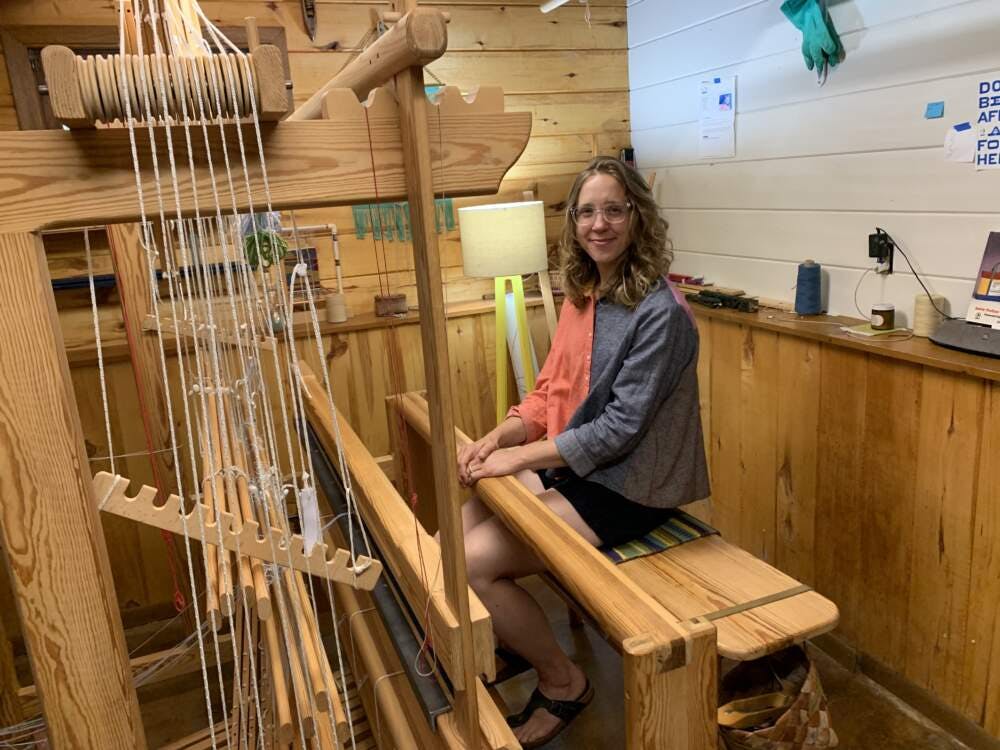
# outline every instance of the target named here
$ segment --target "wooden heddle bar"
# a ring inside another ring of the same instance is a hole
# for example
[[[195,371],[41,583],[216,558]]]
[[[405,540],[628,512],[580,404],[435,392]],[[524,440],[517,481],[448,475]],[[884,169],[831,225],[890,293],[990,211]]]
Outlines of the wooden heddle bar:
[[[212,511],[200,503],[188,513],[182,513],[180,497],[171,494],[163,506],[157,507],[154,503],[157,493],[155,488],[143,485],[133,498],[126,495],[129,484],[128,478],[99,471],[94,478],[94,490],[100,510],[198,540],[205,544],[218,544],[221,538],[223,548],[239,555],[274,563],[278,565],[365,590],[372,590],[382,570],[381,562],[359,554],[352,566],[348,550],[338,549],[331,560],[327,558],[328,545],[319,541],[309,553],[305,553],[303,536],[296,534],[289,536],[274,528],[268,529],[265,534],[255,520],[245,519],[239,532],[234,530],[234,519],[231,513],[220,510],[218,524],[214,519]]]

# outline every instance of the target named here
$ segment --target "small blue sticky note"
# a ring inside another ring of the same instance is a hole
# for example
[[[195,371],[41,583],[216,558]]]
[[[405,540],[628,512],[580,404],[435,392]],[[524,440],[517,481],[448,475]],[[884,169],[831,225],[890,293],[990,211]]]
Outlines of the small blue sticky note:
[[[715,78],[714,79],[714,83],[717,84],[721,83],[721,78],[717,77]]]
[[[929,102],[926,106],[925,115],[925,119],[935,119],[942,118],[944,114],[944,101],[939,101],[937,102]]]
[[[962,132],[968,130],[970,130],[972,126],[969,122],[963,122],[953,126],[955,131]]]

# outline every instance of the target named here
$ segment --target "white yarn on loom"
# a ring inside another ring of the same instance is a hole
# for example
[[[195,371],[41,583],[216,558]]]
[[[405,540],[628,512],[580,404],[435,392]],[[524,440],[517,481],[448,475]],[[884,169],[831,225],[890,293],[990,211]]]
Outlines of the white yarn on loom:
[[[156,280],[150,250],[154,246],[149,233],[135,133],[135,119],[131,110],[130,97],[125,97],[126,111],[126,125],[128,130],[140,209],[143,240],[142,245],[146,248],[151,280]],[[205,701],[213,750],[217,748],[210,687],[203,638],[198,638]],[[193,568],[191,544],[187,528],[187,516],[182,514],[188,565],[188,573],[193,601],[196,624],[199,634],[202,628]],[[144,66],[139,66],[140,82],[150,135],[152,156],[157,184],[159,187],[159,177],[148,90]],[[158,294],[157,285],[152,283],[153,313],[156,317],[162,376],[166,382],[166,361],[162,338],[162,329],[157,301]],[[173,428],[172,405],[168,394],[167,401],[172,449],[177,485],[183,496],[176,441]],[[121,49],[125,49],[125,0],[119,0],[119,39]],[[134,0],[134,18],[140,27],[144,16],[141,0]],[[143,36],[141,28],[137,28],[137,51],[141,57],[143,51]],[[124,86],[126,80],[125,59],[121,56],[120,85]],[[198,520],[204,530],[204,524],[200,502],[198,506]],[[190,436],[190,421],[185,402],[185,418]],[[224,692],[224,684],[219,666],[220,693]],[[218,640],[213,629],[213,637],[217,655],[219,651]],[[203,556],[207,576],[207,555]],[[160,201],[162,221],[162,197]],[[183,366],[180,370],[183,380]],[[217,665],[222,659],[216,659]]]
[[[253,83],[253,79],[248,72],[246,78],[251,90],[249,98],[254,117],[253,118],[255,135],[258,143],[258,152],[264,184],[266,200],[268,211],[272,209],[270,194],[270,189],[267,177],[266,165],[264,160],[261,135],[257,118],[256,105],[256,97],[252,91]],[[249,62],[229,40],[222,36],[207,17],[196,6],[196,11],[221,50],[224,42],[239,55],[239,59],[249,72]],[[294,383],[301,387],[301,379],[298,373],[297,355],[295,349],[295,340],[291,330],[291,326],[286,326],[285,330],[286,342],[288,343],[292,361],[289,364],[289,379],[290,383]],[[248,195],[250,192],[250,187],[246,167],[246,159],[241,130],[237,128],[237,135],[240,144],[241,156],[243,160],[245,185]],[[287,426],[287,412],[285,412],[285,407],[282,390],[279,390],[279,395],[281,399],[282,411],[286,428],[286,436],[288,435]],[[311,461],[308,457],[308,453],[304,452],[302,443],[299,444],[300,456],[303,456],[309,469],[311,469]],[[342,659],[339,644],[339,634],[334,633],[338,640],[337,648],[338,652],[338,659],[340,662],[342,677],[344,673]],[[331,605],[335,611],[335,606],[329,581],[327,581],[328,595]],[[322,339],[317,335],[317,345],[321,355],[320,361],[326,361],[322,354]],[[316,315],[314,307],[314,303],[310,300],[309,310],[314,319]],[[304,435],[305,424],[304,411],[303,409],[300,418]],[[290,312],[290,301],[282,299],[286,311]],[[265,295],[265,304],[269,314],[267,317],[271,317],[270,312],[269,300]],[[327,395],[332,405],[332,393],[327,382]],[[353,723],[349,722],[351,733],[352,747],[354,744]],[[341,442],[338,435],[337,443],[338,447],[338,451],[342,452]],[[353,495],[348,484],[347,491],[348,499]],[[342,683],[343,692],[341,693],[346,695],[346,681]],[[294,455],[291,451],[289,445],[289,455],[294,462]],[[353,557],[355,553],[352,545],[351,552]],[[296,245],[298,248],[299,243],[296,235]],[[280,370],[277,366],[276,369],[280,377]],[[312,582],[310,579],[310,590],[312,587]],[[293,401],[293,408],[297,405]],[[326,378],[327,374],[324,370],[324,375]],[[228,159],[227,161],[227,173],[228,171]],[[251,204],[251,212],[254,210]],[[318,324],[316,330],[318,335]],[[345,472],[346,477],[350,475]],[[298,403],[301,404],[301,398]],[[328,686],[329,689],[334,686]]]
[[[84,229],[84,242],[91,303],[99,372],[99,377],[110,465],[110,473],[115,474],[115,458],[112,437],[109,405],[108,401],[100,326],[98,312],[89,233],[89,229]]]
[[[212,431],[209,427],[210,395],[217,413],[221,435],[230,435],[243,418],[251,436],[258,437],[269,456],[276,460],[279,455],[278,427],[282,428],[286,455],[291,465],[291,475],[302,477],[303,485],[293,484],[293,489],[300,503],[315,492],[308,477],[313,473],[312,460],[305,444],[306,424],[302,380],[291,317],[293,289],[289,289],[287,298],[282,284],[277,285],[278,303],[288,320],[284,333],[290,357],[279,363],[276,347],[271,347],[280,409],[280,421],[275,416],[268,398],[257,400],[256,396],[263,391],[263,380],[252,375],[260,371],[261,355],[260,339],[268,330],[258,325],[256,313],[262,306],[266,322],[274,315],[269,295],[258,296],[258,288],[246,264],[234,257],[241,249],[236,220],[228,224],[224,217],[217,175],[210,146],[209,125],[217,124],[225,171],[225,185],[228,189],[234,220],[239,214],[232,167],[228,152],[226,122],[224,116],[222,87],[228,85],[230,102],[240,102],[236,78],[229,74],[230,69],[223,63],[221,76],[213,66],[207,66],[208,78],[204,91],[201,76],[177,76],[163,70],[167,54],[189,53],[192,39],[208,54],[212,54],[211,46],[185,14],[174,15],[172,0],[163,0],[162,14],[160,0],[150,0],[146,7],[142,0],[119,0],[119,44],[125,50],[125,3],[132,4],[136,21],[140,26],[147,19],[152,29],[152,67],[138,66],[138,86],[142,96],[129,96],[126,56],[120,55],[118,81],[120,98],[132,156],[141,221],[140,241],[145,253],[153,300],[150,312],[156,321],[160,374],[167,383],[168,371],[156,276],[158,261],[162,261],[162,277],[167,283],[171,313],[175,321],[191,322],[195,335],[189,343],[187,336],[178,336],[177,356],[183,408],[183,425],[188,436],[187,445],[193,477],[199,475],[195,439],[210,452],[222,453],[222,467],[206,478],[215,487],[219,480],[231,485],[235,476],[242,476],[252,486],[257,485],[255,506],[262,507],[265,523],[273,523],[267,503],[259,503],[268,491],[273,498],[279,495],[281,474],[275,465],[264,464],[257,440],[248,440],[248,450],[252,451],[256,481],[234,465],[230,440],[220,438],[218,446],[213,446]],[[265,161],[251,66],[248,57],[220,33],[194,2],[192,8],[221,54],[227,46],[243,69],[251,113],[250,123],[254,130],[267,210],[272,211],[271,196]],[[196,630],[194,638],[198,644],[202,670],[204,695],[213,749],[217,746],[204,637],[205,630],[211,630],[216,654],[220,649],[218,634],[203,621],[199,603],[200,596],[195,581],[190,536],[187,532],[188,516],[183,515],[188,572]],[[180,216],[181,201],[174,140],[170,128],[156,129],[158,122],[182,124],[194,202],[194,218],[167,221],[166,203],[173,197],[173,214]],[[345,488],[350,525],[348,534],[351,558],[356,561],[353,519],[357,517],[354,507],[355,498],[344,454],[340,428],[327,369],[322,367],[323,383],[334,424],[335,441]],[[174,478],[180,496],[198,499],[196,517],[204,538],[205,522],[202,513],[201,494],[197,478],[193,492],[185,492],[185,477],[181,464],[181,445],[175,427],[174,408],[168,388],[165,401],[170,440],[170,450],[174,465]],[[156,228],[147,215],[135,128],[137,124],[146,126],[150,142],[150,155],[159,225],[159,243]],[[201,131],[207,155],[207,165],[213,202],[206,217],[202,215],[193,157],[192,126]],[[94,322],[109,451],[113,473],[115,453],[111,443],[110,418],[103,367],[103,348],[101,343],[89,243],[89,236],[85,235]],[[233,327],[230,342],[234,336],[236,345],[229,349],[237,359],[241,377],[233,378],[231,357],[220,356],[219,332],[222,327],[216,320],[214,300],[217,296],[227,298]],[[224,260],[222,279],[206,274],[201,260],[193,260],[189,240],[197,239],[199,247],[206,247],[206,235],[212,238],[211,246],[221,247]],[[326,362],[320,327],[311,287],[306,283],[305,288],[314,341],[320,362]],[[352,747],[356,747],[350,706],[347,700],[346,671],[344,665],[339,632],[334,630],[341,679],[340,694],[344,696]],[[263,744],[263,720],[254,662],[254,648],[249,650],[251,686],[257,718],[259,745]],[[241,127],[235,127],[231,132],[235,131],[239,147],[244,186],[249,199],[249,212],[254,213],[246,151]],[[157,131],[164,134],[170,177],[170,190],[162,189],[162,174],[155,141]],[[302,644],[301,639],[290,638],[285,598],[280,594],[284,576],[273,577],[286,642]],[[231,418],[218,394],[230,391],[242,391],[233,398],[242,400],[243,408],[233,408]],[[312,579],[308,578],[317,642],[321,642]],[[174,98],[182,111],[170,113],[168,75],[176,89]],[[292,397],[290,407],[285,398],[283,371],[290,387],[298,389],[297,399]],[[195,325],[199,318],[195,296],[201,297],[208,322]],[[224,692],[224,681],[221,667],[222,659],[215,659],[220,694]],[[144,60],[143,36],[140,29],[136,39],[138,58]],[[235,582],[235,576],[228,570],[229,554],[222,557],[223,574]],[[249,608],[242,586],[236,586],[244,597],[243,617],[249,625]],[[336,608],[330,581],[326,581],[327,595],[335,616]],[[166,18],[170,35],[161,41],[161,17]],[[371,549],[366,530],[361,526],[361,539],[370,557]],[[301,255],[301,246],[293,214],[295,250]],[[301,602],[298,597],[290,596],[291,607],[301,614]],[[281,503],[277,508],[286,528],[290,528],[285,509]],[[226,745],[230,746],[229,718],[224,711]],[[238,695],[245,695],[240,688],[240,669],[233,672]],[[184,26],[186,40],[179,40],[174,31]],[[216,516],[218,546],[222,548],[221,527]],[[227,615],[232,633],[237,628],[230,610]],[[239,663],[235,639],[231,639],[235,664]],[[305,274],[305,267],[298,267],[292,281]],[[188,112],[188,102],[196,103],[198,112]],[[261,409],[262,425],[257,424],[257,404]],[[299,714],[300,736],[305,744],[301,715]],[[260,268],[260,281],[266,286],[265,272]],[[213,98],[215,107],[206,106],[206,97]],[[200,407],[193,415],[189,400]],[[151,101],[151,86],[154,95],[159,95],[159,102]],[[242,699],[239,706],[241,717],[245,710]],[[314,691],[309,690],[309,700],[314,703]],[[336,736],[336,726],[330,711],[330,719]],[[203,558],[207,575],[208,559],[206,554]],[[359,573],[362,568],[355,561],[354,570]],[[327,691],[335,691],[337,686],[327,685]],[[298,434],[293,448],[292,432]],[[237,537],[236,560],[240,559]],[[133,104],[145,112],[135,112]],[[105,497],[99,502],[102,506],[108,501]],[[324,669],[324,681],[329,677]],[[245,730],[247,721],[240,724]],[[188,271],[182,275],[180,267]]]

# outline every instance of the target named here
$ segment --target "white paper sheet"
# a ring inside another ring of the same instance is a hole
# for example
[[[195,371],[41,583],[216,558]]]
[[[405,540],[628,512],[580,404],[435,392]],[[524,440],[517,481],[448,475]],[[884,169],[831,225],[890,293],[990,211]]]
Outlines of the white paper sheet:
[[[976,144],[976,132],[969,122],[957,124],[947,131],[944,147],[944,158],[949,161],[970,163],[975,160]]]
[[[736,77],[716,78],[701,81],[699,86],[700,98],[699,137],[699,155],[703,158],[730,158],[735,156],[735,141]]]

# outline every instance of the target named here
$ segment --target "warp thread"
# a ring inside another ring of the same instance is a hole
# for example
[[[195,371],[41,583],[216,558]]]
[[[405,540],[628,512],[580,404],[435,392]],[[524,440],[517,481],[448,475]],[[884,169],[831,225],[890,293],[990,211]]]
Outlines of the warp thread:
[[[821,288],[821,266],[811,260],[806,260],[798,266],[795,301],[794,308],[795,312],[800,315],[815,315],[822,312]]]
[[[946,297],[939,294],[932,295],[933,300],[925,294],[920,294],[915,297],[913,332],[913,336],[928,337],[935,332],[943,320],[943,316],[938,310],[945,310]]]

